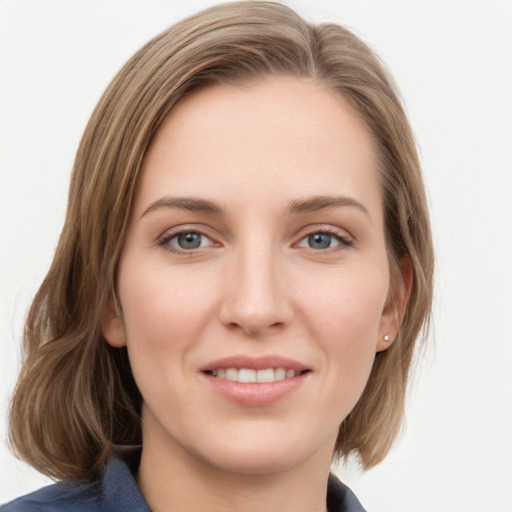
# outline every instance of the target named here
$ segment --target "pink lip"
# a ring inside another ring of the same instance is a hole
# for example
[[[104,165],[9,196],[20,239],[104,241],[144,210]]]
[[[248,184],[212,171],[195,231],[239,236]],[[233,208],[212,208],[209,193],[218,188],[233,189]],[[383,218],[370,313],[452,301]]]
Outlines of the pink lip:
[[[215,392],[224,398],[237,404],[248,406],[264,406],[272,404],[284,398],[300,388],[308,379],[311,374],[308,367],[296,361],[278,356],[268,356],[255,358],[247,356],[235,356],[217,360],[207,364],[200,369],[202,375]],[[207,372],[218,369],[226,369],[229,368],[245,368],[257,370],[273,368],[293,369],[298,374],[294,377],[270,383],[241,383],[215,377]]]
[[[216,360],[205,365],[199,369],[202,372],[210,371],[219,369],[236,368],[244,368],[258,370],[270,368],[279,368],[292,369],[299,373],[309,369],[308,367],[294,360],[275,355],[264,356],[260,357],[254,357],[242,355],[237,355]]]

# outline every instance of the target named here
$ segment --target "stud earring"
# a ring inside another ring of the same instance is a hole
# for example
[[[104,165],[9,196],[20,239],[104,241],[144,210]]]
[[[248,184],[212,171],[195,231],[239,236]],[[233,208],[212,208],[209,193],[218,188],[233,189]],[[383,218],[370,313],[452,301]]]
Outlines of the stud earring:
[[[383,340],[387,342],[389,341],[389,334],[385,334],[383,338],[385,339]]]

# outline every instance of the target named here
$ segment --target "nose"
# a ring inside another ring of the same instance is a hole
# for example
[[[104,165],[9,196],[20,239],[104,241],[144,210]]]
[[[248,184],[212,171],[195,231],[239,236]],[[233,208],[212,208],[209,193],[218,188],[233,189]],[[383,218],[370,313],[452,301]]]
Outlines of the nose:
[[[283,263],[271,248],[264,248],[260,246],[256,249],[241,249],[233,255],[233,259],[228,266],[220,314],[221,322],[230,329],[237,329],[251,337],[256,337],[279,332],[289,324],[293,317],[293,309],[290,299]]]

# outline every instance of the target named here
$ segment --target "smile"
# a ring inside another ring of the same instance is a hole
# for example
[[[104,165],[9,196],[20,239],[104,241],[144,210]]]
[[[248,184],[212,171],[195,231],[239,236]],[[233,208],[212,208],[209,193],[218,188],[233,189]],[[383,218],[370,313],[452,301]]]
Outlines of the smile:
[[[271,355],[256,357],[245,355],[236,355],[210,362],[199,369],[200,373],[213,392],[224,399],[239,405],[255,407],[267,406],[278,402],[295,393],[310,380],[313,373],[313,369],[298,361],[277,355]]]
[[[226,368],[228,369],[221,368],[207,372],[208,374],[221,379],[225,379],[229,381],[244,383],[270,383],[292,378],[299,374],[304,373],[306,370],[299,372],[293,369],[287,369],[283,367],[276,368],[269,368],[257,370],[249,368]]]

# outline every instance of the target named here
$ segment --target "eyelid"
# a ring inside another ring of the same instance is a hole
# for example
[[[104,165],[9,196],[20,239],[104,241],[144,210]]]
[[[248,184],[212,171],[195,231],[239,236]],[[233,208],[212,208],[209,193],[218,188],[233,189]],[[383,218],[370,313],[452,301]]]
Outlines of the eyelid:
[[[198,251],[214,246],[220,247],[222,244],[217,241],[217,237],[210,232],[211,230],[202,225],[192,224],[184,224],[167,229],[156,240],[157,245],[169,252],[187,255],[191,255]],[[340,243],[334,247],[328,248],[322,250],[304,247],[318,253],[321,252],[326,253],[331,251],[342,250],[347,248],[353,246],[356,241],[355,237],[345,229],[329,225],[320,225],[316,224],[307,226],[300,230],[297,236],[299,240],[292,245],[296,246],[308,236],[318,233],[327,234],[336,238]],[[181,234],[187,233],[197,233],[208,238],[212,243],[205,247],[187,250],[168,245],[169,240]]]
[[[184,225],[180,225],[166,230],[156,240],[157,245],[168,252],[186,255],[191,255],[200,250],[204,250],[206,247],[199,247],[201,248],[187,250],[172,246],[168,242],[172,239],[182,234],[191,233],[196,233],[207,237],[212,243],[207,247],[215,246],[220,246],[221,244],[215,240],[215,237],[205,227],[192,224],[188,224]]]
[[[309,236],[318,233],[327,234],[332,236],[339,240],[341,247],[337,246],[321,250],[308,248],[315,252],[327,252],[336,250],[345,249],[354,245],[356,241],[355,237],[350,233],[347,230],[330,225],[311,225],[301,230],[298,235],[299,239],[294,245],[297,245]]]

